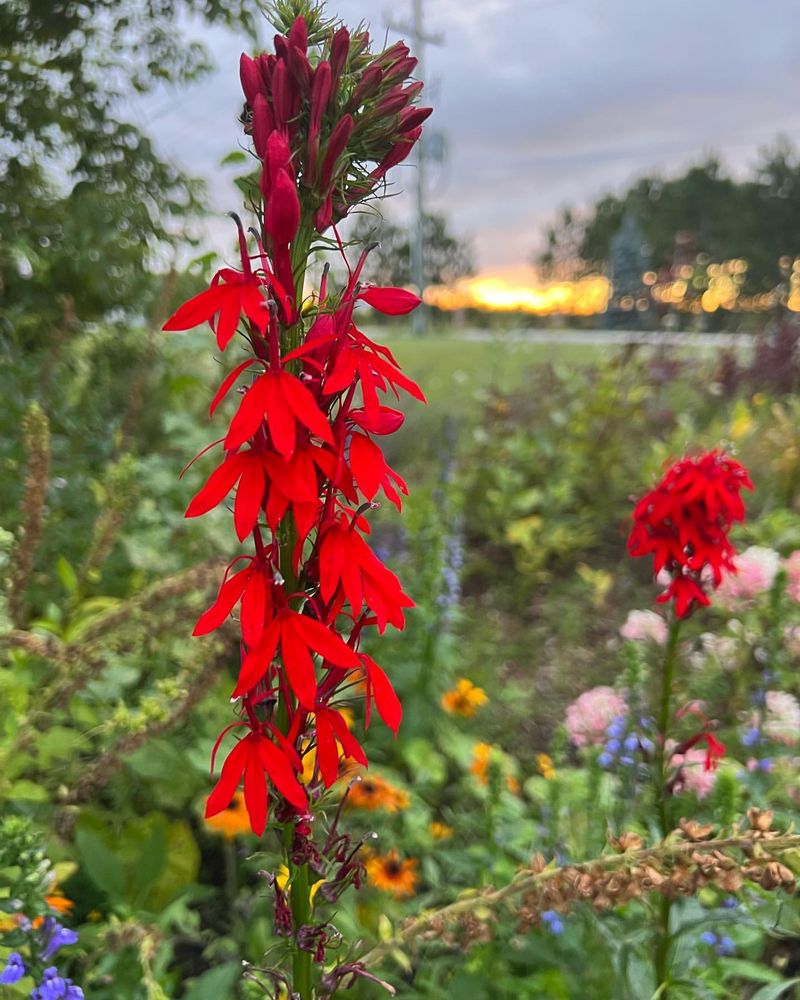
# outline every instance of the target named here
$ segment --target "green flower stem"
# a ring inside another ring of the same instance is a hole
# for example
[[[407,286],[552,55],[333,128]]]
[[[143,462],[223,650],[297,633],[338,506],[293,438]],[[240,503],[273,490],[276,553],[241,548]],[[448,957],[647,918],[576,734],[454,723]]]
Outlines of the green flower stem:
[[[310,922],[311,912],[309,893],[309,873],[307,864],[296,866],[290,866],[291,875],[290,902],[295,930]],[[299,948],[295,942],[293,958],[293,990],[303,1000],[313,1000],[312,980],[312,954]]]
[[[666,789],[668,758],[666,745],[672,714],[672,688],[681,622],[675,615],[670,626],[663,667],[658,723],[656,758],[654,770],[654,791],[661,835],[664,839],[670,830]],[[668,987],[670,939],[670,920],[672,901],[664,896],[660,901],[658,934],[654,960],[656,980],[660,1000],[668,1000]]]

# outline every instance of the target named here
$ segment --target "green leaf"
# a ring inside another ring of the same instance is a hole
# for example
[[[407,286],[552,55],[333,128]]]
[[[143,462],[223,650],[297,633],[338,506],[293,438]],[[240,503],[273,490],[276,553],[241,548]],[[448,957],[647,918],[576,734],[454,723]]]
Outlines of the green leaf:
[[[13,783],[8,792],[8,798],[12,801],[46,801],[49,797],[48,790],[33,781],[25,779],[21,779]]]
[[[800,978],[795,978],[766,986],[758,990],[751,998],[751,1000],[777,1000],[784,995],[789,988],[800,984]]]
[[[184,1000],[219,1000],[219,997],[230,996],[233,992],[234,985],[241,975],[241,962],[229,962],[210,970],[194,980],[184,996]]]
[[[234,150],[227,154],[220,162],[220,166],[224,166],[233,164],[236,165],[246,163],[248,159],[247,155],[241,150]]]
[[[56,572],[62,584],[69,595],[74,596],[78,590],[78,580],[77,575],[73,567],[63,556],[59,556],[56,562]]]
[[[720,958],[719,965],[725,975],[768,984],[786,983],[783,977],[776,971],[765,965],[743,959],[731,958]]]
[[[98,837],[88,831],[79,829],[75,840],[81,864],[84,869],[96,886],[105,892],[112,903],[124,902],[125,875],[123,867],[118,857],[109,850]]]

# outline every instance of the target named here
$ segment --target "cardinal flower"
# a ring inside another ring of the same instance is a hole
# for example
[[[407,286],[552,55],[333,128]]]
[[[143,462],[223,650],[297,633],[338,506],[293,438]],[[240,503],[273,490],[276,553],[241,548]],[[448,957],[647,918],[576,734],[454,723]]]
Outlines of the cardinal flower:
[[[728,535],[734,523],[743,520],[745,511],[740,491],[753,488],[747,469],[722,452],[713,451],[696,457],[686,457],[670,467],[662,481],[636,505],[628,546],[629,553],[635,557],[653,554],[655,575],[665,570],[672,576],[667,591],[657,599],[662,603],[674,599],[676,615],[681,618],[689,616],[695,607],[711,603],[705,588],[718,586],[726,573],[735,572],[734,549]]]
[[[265,621],[272,618],[272,605],[271,592],[275,573],[268,564],[256,558],[241,556],[236,561],[244,560],[249,564],[225,579],[213,604],[199,619],[193,631],[196,636],[204,635],[220,627],[240,600],[242,637],[249,648],[257,647],[265,627]]]
[[[356,667],[360,665],[358,656],[333,629],[308,616],[285,607],[278,610],[274,617],[264,630],[261,643],[245,657],[233,697],[244,695],[255,687],[268,671],[279,648],[291,687],[303,707],[314,710],[317,687],[312,651],[339,667]]]
[[[245,274],[229,269],[222,269],[212,279],[211,287],[184,303],[163,326],[164,331],[189,330],[208,320],[216,334],[219,349],[223,351],[236,332],[242,312],[253,321],[262,334],[266,331],[269,319],[265,290],[259,278],[253,274]],[[214,317],[218,317],[215,328]]]
[[[302,770],[301,761],[290,759],[285,749],[281,749],[261,732],[251,732],[238,742],[227,756],[218,781],[208,798],[205,813],[206,820],[228,808],[239,786],[243,783],[244,797],[253,832],[259,835],[263,834],[268,814],[268,787],[269,781],[296,808],[304,812],[308,806],[307,794],[295,774]]]
[[[287,459],[291,458],[296,448],[298,423],[329,444],[334,444],[329,423],[319,408],[311,392],[294,376],[288,372],[270,370],[259,376],[246,392],[229,428],[224,444],[227,449],[238,448],[254,435],[266,420],[272,441],[277,451]]]

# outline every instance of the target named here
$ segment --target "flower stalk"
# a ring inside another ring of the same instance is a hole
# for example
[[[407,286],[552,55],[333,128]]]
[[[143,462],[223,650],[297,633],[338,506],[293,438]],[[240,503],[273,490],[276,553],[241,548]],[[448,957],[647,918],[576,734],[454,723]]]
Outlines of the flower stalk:
[[[201,516],[233,495],[233,526],[244,551],[232,557],[213,605],[201,616],[193,633],[203,635],[220,628],[237,608],[241,632],[239,673],[231,696],[238,715],[222,732],[212,754],[212,769],[224,744],[225,759],[205,811],[210,818],[226,808],[241,784],[253,832],[263,835],[272,811],[289,880],[287,895],[275,879],[275,933],[289,938],[292,972],[290,993],[306,1000],[315,996],[316,969],[324,962],[331,925],[316,921],[310,895],[312,871],[323,873],[331,900],[359,878],[361,864],[345,833],[320,850],[313,838],[315,807],[339,777],[342,758],[367,766],[368,760],[346,713],[362,689],[366,729],[373,707],[396,735],[403,711],[388,676],[360,647],[369,629],[404,628],[406,609],[414,606],[395,575],[379,560],[367,542],[379,492],[400,510],[407,485],[388,464],[376,439],[398,430],[404,414],[384,404],[382,395],[403,391],[424,402],[420,388],[403,373],[389,350],[366,337],[355,324],[356,308],[360,301],[389,316],[409,313],[421,300],[404,289],[371,287],[362,276],[368,248],[351,268],[335,226],[352,208],[378,195],[388,170],[409,155],[431,110],[416,105],[422,84],[410,81],[416,62],[403,42],[373,54],[367,32],[324,21],[321,6],[308,0],[274,5],[274,52],[241,57],[240,75],[246,103],[242,118],[258,166],[247,197],[259,225],[247,230],[235,215],[242,267],[220,269],[206,290],[182,305],[163,327],[181,331],[209,321],[220,352],[243,346],[246,355],[223,381],[209,409],[212,416],[238,389],[239,399],[222,442],[222,459],[188,506],[187,517]],[[343,288],[331,288],[326,267],[318,290],[307,295],[305,280],[312,253],[338,246],[349,277]],[[334,981],[357,977],[349,967],[325,974]]]

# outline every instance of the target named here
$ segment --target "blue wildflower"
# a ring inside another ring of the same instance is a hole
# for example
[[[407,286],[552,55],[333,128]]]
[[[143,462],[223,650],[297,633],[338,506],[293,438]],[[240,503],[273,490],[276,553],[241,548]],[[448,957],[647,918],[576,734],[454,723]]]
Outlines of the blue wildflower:
[[[60,976],[57,968],[54,966],[45,970],[43,979],[38,988],[38,996],[37,1000],[63,1000],[67,988],[64,979]]]
[[[614,754],[618,753],[622,745],[619,739],[613,738],[609,739],[606,745],[606,749],[609,753]]]
[[[558,913],[553,910],[547,910],[542,913],[542,919],[548,926],[550,931],[556,935],[560,935],[564,929],[564,925]]]
[[[8,957],[6,966],[0,974],[0,984],[11,985],[19,981],[25,974],[25,967],[21,955],[17,952],[12,952]]]
[[[51,958],[60,948],[77,943],[78,937],[76,932],[60,925],[55,918],[47,917],[44,922],[42,933],[44,945],[41,957],[45,960]]]
[[[629,735],[624,741],[623,746],[626,751],[631,752],[635,751],[639,749],[639,738],[634,735]]]
[[[84,995],[84,991],[80,987],[73,984],[71,979],[65,979],[66,991],[64,995],[64,1000],[85,1000]]]
[[[715,933],[711,931],[706,931],[701,933],[700,939],[703,943],[707,945],[712,946],[716,945],[717,941],[717,937]]]
[[[759,770],[766,772],[772,771],[773,767],[773,763],[772,759],[768,758],[764,758],[758,762],[758,766]]]
[[[722,906],[728,909],[732,909],[738,907],[740,901],[734,896],[727,896],[723,901]]]
[[[613,739],[618,739],[624,734],[625,728],[625,721],[624,717],[617,716],[607,728],[606,734]]]
[[[635,763],[634,758],[628,755],[623,755],[620,759],[621,764],[625,766],[631,766]]]
[[[716,948],[717,955],[725,956],[735,955],[736,950],[736,946],[730,937],[722,935]]]
[[[741,740],[742,744],[747,747],[752,747],[757,743],[760,737],[760,730],[756,727],[751,727],[742,735]]]
[[[640,737],[640,744],[643,750],[650,754],[654,753],[655,747],[654,742],[650,739],[646,737]]]
[[[598,758],[598,762],[600,766],[605,768],[610,766],[613,763],[614,759],[613,755],[606,751],[600,753]]]

